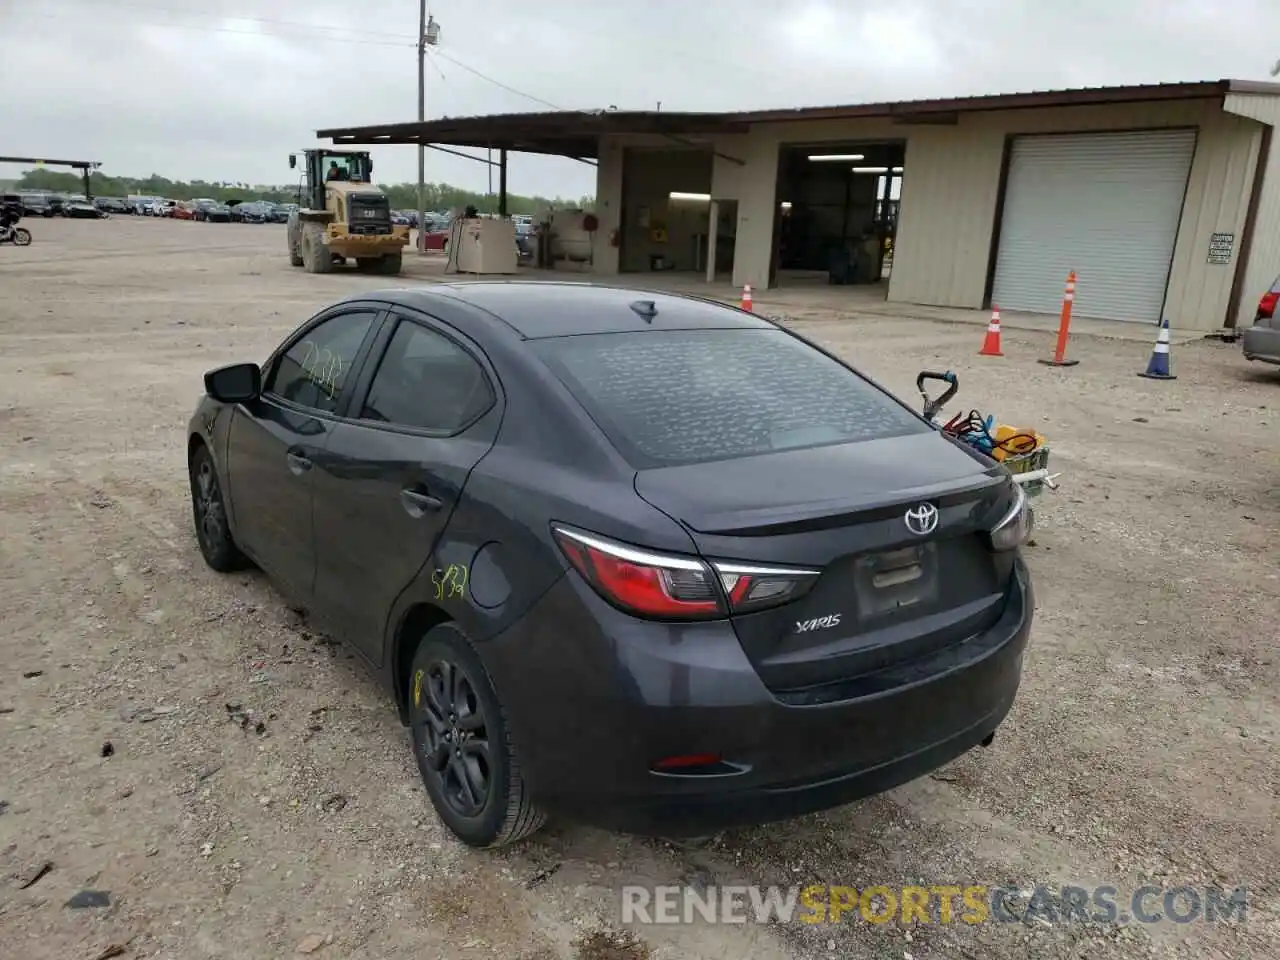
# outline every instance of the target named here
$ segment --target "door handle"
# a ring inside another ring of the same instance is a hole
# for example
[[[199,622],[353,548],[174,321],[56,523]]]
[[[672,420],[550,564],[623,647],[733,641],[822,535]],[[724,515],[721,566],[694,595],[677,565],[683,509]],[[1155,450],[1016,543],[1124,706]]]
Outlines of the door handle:
[[[439,510],[443,505],[443,501],[419,489],[407,488],[400,491],[400,498],[402,505],[408,514],[415,519],[422,518],[426,513]]]
[[[309,470],[312,466],[312,461],[304,456],[298,453],[291,451],[287,453],[287,460],[290,471],[296,475],[301,475]]]

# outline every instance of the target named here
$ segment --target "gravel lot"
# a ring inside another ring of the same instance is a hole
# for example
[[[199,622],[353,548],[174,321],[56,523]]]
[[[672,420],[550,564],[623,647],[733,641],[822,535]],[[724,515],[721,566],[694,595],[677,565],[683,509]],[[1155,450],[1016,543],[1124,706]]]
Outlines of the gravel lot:
[[[431,812],[391,705],[348,651],[317,634],[258,575],[216,576],[204,567],[191,534],[183,433],[208,367],[263,356],[298,322],[347,291],[380,285],[353,272],[314,277],[288,267],[282,228],[119,219],[102,222],[35,221],[31,248],[0,247],[0,828],[0,953],[25,960],[124,958],[276,958],[307,949],[328,958],[701,958],[870,957],[900,960],[1279,956],[1280,670],[1280,373],[1247,364],[1236,346],[1207,341],[1174,348],[1175,382],[1145,381],[1146,344],[1077,337],[1071,346],[1080,366],[1060,371],[1033,362],[1053,349],[1048,335],[1005,332],[1005,359],[977,358],[981,327],[852,315],[798,324],[912,401],[919,367],[956,368],[965,401],[1040,428],[1052,440],[1064,488],[1041,501],[1030,559],[1040,601],[1021,697],[993,746],[883,797],[806,819],[679,846],[557,824],[516,850],[479,854],[452,843]],[[631,942],[617,931],[622,885],[677,884],[1110,884],[1125,893],[1143,884],[1249,886],[1248,922],[1117,926],[1053,923],[874,925],[852,915],[839,924],[645,926]]]

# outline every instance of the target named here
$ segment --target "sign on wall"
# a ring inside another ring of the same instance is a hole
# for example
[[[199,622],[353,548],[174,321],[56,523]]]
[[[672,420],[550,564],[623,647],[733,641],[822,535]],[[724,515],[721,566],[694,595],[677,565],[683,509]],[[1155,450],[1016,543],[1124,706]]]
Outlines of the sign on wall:
[[[1233,233],[1212,233],[1210,240],[1207,260],[1208,264],[1227,264],[1231,262],[1235,238]]]

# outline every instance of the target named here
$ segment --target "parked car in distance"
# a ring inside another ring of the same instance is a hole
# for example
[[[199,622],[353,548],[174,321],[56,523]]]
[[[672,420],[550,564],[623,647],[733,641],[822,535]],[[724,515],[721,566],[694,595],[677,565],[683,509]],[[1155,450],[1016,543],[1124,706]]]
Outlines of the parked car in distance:
[[[514,224],[518,254],[518,259],[522,262],[532,261],[536,255],[537,230],[531,221],[522,221],[516,220]]]
[[[391,221],[393,225],[400,225],[412,227],[413,223],[417,215],[411,215],[402,211],[392,211],[391,216]]]
[[[231,216],[234,221],[245,223],[255,223],[259,224],[267,222],[270,213],[261,204],[255,201],[247,201],[235,205],[232,209]]]
[[[50,217],[54,216],[56,211],[47,194],[31,193],[22,193],[21,198],[25,216],[35,216]]]
[[[192,201],[194,219],[203,222],[228,222],[230,218],[230,208],[216,200],[201,198]]]
[[[87,219],[101,219],[107,216],[106,212],[88,202],[79,202],[73,201],[65,204],[63,208],[63,216],[68,218]]]
[[[132,212],[130,207],[123,198],[109,197],[96,197],[93,202],[94,206],[98,209],[106,213],[113,214],[126,214]]]
[[[162,199],[153,200],[145,209],[148,215],[155,217],[170,217],[178,201],[170,199]]]
[[[177,220],[185,220],[194,221],[196,218],[196,206],[194,202],[178,201],[169,210],[167,215]]]
[[[288,223],[290,214],[298,209],[297,203],[281,203],[279,204],[274,204],[272,213],[271,222],[278,223]]]
[[[410,730],[417,766],[438,816],[464,843],[484,847],[517,840],[539,828],[545,812],[628,832],[694,836],[832,807],[908,782],[991,740],[1017,694],[1035,602],[1021,547],[1032,527],[1025,495],[1002,466],[944,435],[910,408],[821,348],[761,316],[695,298],[568,283],[475,282],[352,294],[301,324],[265,361],[212,369],[186,437],[195,532],[205,562],[217,571],[255,562],[327,632],[341,638],[377,668]]]
[[[439,251],[447,252],[448,242],[451,226],[451,221],[436,220],[428,224],[424,239],[424,250]]]
[[[1242,347],[1244,355],[1248,360],[1280,365],[1280,319],[1277,315],[1280,304],[1280,276],[1260,299],[1252,326],[1242,332]]]

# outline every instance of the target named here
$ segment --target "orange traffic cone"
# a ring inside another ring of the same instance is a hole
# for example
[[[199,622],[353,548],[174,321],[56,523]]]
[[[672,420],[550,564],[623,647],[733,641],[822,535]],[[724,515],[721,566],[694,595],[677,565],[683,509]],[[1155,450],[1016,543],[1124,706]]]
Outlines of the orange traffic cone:
[[[753,311],[753,302],[751,284],[745,284],[743,290],[740,305],[740,309],[750,312]]]
[[[1000,326],[1000,315],[998,306],[993,304],[991,317],[982,347],[978,355],[985,356],[1002,357]]]

